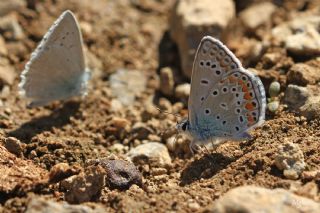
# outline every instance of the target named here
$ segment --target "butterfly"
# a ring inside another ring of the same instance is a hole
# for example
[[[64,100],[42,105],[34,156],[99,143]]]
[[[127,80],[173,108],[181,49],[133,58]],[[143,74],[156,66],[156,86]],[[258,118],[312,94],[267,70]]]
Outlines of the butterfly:
[[[193,152],[196,144],[203,145],[211,141],[215,145],[227,140],[239,140],[251,138],[248,131],[262,124],[265,118],[266,100],[265,91],[262,83],[260,79],[242,67],[241,63],[231,51],[223,44],[218,40],[209,36],[204,36],[200,43],[195,56],[191,80],[191,89],[188,104],[188,118],[183,120],[175,127],[180,131],[187,133],[191,136],[190,150]]]
[[[20,94],[25,97],[31,100],[29,107],[41,106],[45,105],[54,100],[65,100],[74,96],[82,96],[86,95],[87,82],[91,76],[85,65],[82,36],[76,19],[71,11],[64,11],[49,29],[38,46],[32,54],[30,59],[27,63],[24,70],[21,74],[21,81],[19,84]]]

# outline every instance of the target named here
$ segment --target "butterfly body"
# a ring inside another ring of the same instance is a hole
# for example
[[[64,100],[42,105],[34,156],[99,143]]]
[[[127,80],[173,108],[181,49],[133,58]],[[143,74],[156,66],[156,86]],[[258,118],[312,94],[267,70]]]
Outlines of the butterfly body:
[[[85,95],[86,91],[87,82],[90,77],[89,71],[86,69],[85,64],[84,55],[82,47],[83,46],[82,37],[77,21],[71,11],[65,11],[50,28],[36,49],[31,55],[31,59],[30,59],[21,75],[21,81],[19,85],[20,89],[20,94],[31,100],[30,106],[41,106],[55,100],[64,100],[74,96]]]
[[[191,83],[191,90],[188,104],[189,114],[188,118],[177,125],[177,128],[189,134],[193,139],[192,144],[204,144],[210,142],[221,141],[229,139],[234,140],[246,139],[251,136],[248,133],[249,130],[263,123],[265,114],[266,101],[264,88],[259,78],[243,68],[240,62],[229,49],[218,40],[208,36],[202,39],[197,51],[194,62]]]

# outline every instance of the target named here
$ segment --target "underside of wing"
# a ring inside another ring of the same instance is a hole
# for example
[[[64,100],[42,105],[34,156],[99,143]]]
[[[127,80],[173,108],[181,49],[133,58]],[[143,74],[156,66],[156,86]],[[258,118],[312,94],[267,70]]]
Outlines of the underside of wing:
[[[188,104],[189,108],[189,118],[191,125],[195,126],[195,111],[201,107],[202,102],[206,99],[210,89],[212,85],[216,85],[225,75],[233,70],[241,68],[241,64],[239,61],[234,55],[233,53],[229,51],[227,47],[220,42],[220,41],[209,36],[205,36],[201,41],[196,54],[193,66],[193,69],[191,81],[191,90]]]
[[[34,52],[32,53],[30,61],[26,64],[25,69],[21,75],[20,92],[26,97],[30,99],[34,102],[44,104],[49,101],[66,99],[72,96],[84,94],[86,88],[86,84],[89,75],[86,71],[83,51],[82,46],[82,37],[76,20],[74,16],[70,11],[65,11],[58,19],[48,31]]]

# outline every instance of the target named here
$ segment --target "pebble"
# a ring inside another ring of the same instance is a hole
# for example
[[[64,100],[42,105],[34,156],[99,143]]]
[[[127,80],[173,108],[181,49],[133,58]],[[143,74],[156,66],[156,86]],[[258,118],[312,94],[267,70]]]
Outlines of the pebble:
[[[110,189],[115,189],[124,190],[129,189],[131,185],[137,185],[141,187],[142,187],[142,176],[138,169],[135,166],[135,165],[129,162],[122,160],[116,159],[114,160],[102,159],[98,161],[100,165],[104,168],[107,174],[106,182]]]
[[[287,74],[287,82],[288,84],[292,84],[300,86],[304,86],[312,84],[317,84],[315,83],[320,82],[319,68],[315,66],[311,66],[307,64],[301,63],[299,63],[292,66]]]
[[[320,35],[318,29],[320,22],[320,16],[305,16],[301,17],[297,16],[296,18],[291,21],[283,23],[273,29],[272,30],[272,35],[274,40],[280,43],[284,43],[286,49],[290,52],[296,55],[304,56],[309,55],[315,55],[320,54]]]
[[[276,112],[279,108],[280,104],[279,101],[275,100],[276,101],[273,101],[267,104],[268,110],[271,112]]]
[[[26,147],[26,144],[22,143],[21,141],[16,138],[13,137],[9,137],[5,139],[5,148],[10,152],[20,157],[23,155],[23,152]]]
[[[173,40],[177,43],[181,60],[181,65],[184,75],[190,78],[192,71],[194,56],[199,43],[201,39],[204,35],[210,35],[221,39],[222,34],[226,33],[228,24],[235,16],[235,6],[233,0],[181,0],[176,3],[171,15],[170,22],[170,34]]]
[[[189,203],[188,204],[188,208],[192,211],[198,211],[200,208],[200,206],[197,202],[193,201],[188,201]]]
[[[206,208],[207,212],[223,213],[228,212],[244,212],[248,213],[267,212],[291,213],[306,212],[319,212],[320,207],[320,203],[310,199],[296,195],[287,190],[283,189],[268,189],[256,186],[240,186],[229,191],[213,203],[213,204]]]
[[[309,98],[308,99],[304,105],[300,107],[300,114],[305,117],[309,120],[311,120],[315,119],[320,118],[320,96],[313,96]]]
[[[275,158],[275,164],[279,170],[283,171],[283,174],[286,178],[291,179],[298,179],[301,173],[302,173],[306,166],[304,159],[303,153],[299,147],[298,144],[296,144],[289,142],[285,142],[285,143],[279,146]],[[284,140],[287,141],[288,139]]]
[[[18,21],[17,16],[13,15],[9,15],[0,19],[0,30],[4,32],[3,34],[2,32],[3,37],[10,40],[15,40],[15,41],[23,39],[25,37],[24,32]]]
[[[165,67],[160,70],[160,89],[163,94],[167,96],[173,96],[174,94],[174,83],[175,85],[173,71],[170,67]]]
[[[276,81],[275,81],[271,83],[269,87],[269,94],[271,98],[277,97],[279,95],[280,91],[280,83]]]
[[[310,95],[310,94],[307,88],[295,85],[289,84],[286,89],[284,99],[290,109],[299,110],[299,108],[305,104],[308,99]]]
[[[148,138],[149,134],[155,133],[154,132],[154,131],[144,123],[140,122],[135,123],[132,127],[132,129],[131,133],[135,139],[143,140]]]
[[[93,165],[85,168],[86,170],[77,175],[72,176],[60,182],[60,187],[67,191],[65,194],[65,200],[70,203],[79,203],[92,201],[95,197],[101,193],[101,191],[105,185],[105,176],[106,174],[105,169],[98,165],[98,166]]]
[[[136,165],[139,164],[148,164],[152,166],[153,167],[166,167],[171,166],[171,158],[168,151],[167,147],[163,144],[156,142],[149,142],[145,144],[142,144],[130,150],[127,154],[127,155]]]
[[[128,106],[133,105],[134,101],[137,96],[143,94],[141,93],[145,91],[147,82],[146,75],[140,71],[123,69],[119,69],[114,73],[110,76],[109,80],[112,92],[112,95],[116,97],[124,106]]]
[[[175,96],[179,99],[184,103],[186,104],[188,101],[188,100],[190,93],[190,89],[191,87],[189,83],[183,83],[185,84],[181,84],[176,87],[175,92]]]
[[[270,2],[260,2],[262,3],[255,4],[242,11],[239,15],[240,19],[242,22],[245,28],[246,28],[250,31],[253,31],[260,26],[270,21],[272,15],[275,11],[276,10],[276,6]]]

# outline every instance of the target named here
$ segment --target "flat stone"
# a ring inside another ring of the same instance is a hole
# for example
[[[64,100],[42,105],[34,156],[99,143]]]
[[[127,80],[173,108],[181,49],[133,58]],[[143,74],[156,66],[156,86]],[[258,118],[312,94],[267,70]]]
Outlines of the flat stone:
[[[133,105],[134,102],[136,97],[142,94],[143,91],[145,91],[146,87],[147,80],[145,74],[139,71],[122,69],[120,69],[110,76],[109,80],[112,92],[113,97],[114,96],[125,106]]]
[[[291,21],[281,24],[273,29],[272,33],[274,40],[285,45],[285,48],[290,52],[294,54],[303,56],[310,55],[316,55],[320,54],[320,35],[319,31],[320,21],[320,16],[304,16],[302,17],[297,17]]]
[[[22,156],[23,154],[23,152],[26,146],[26,144],[21,143],[21,141],[13,137],[9,137],[5,139],[5,146],[8,151],[18,156]]]
[[[306,162],[305,164],[304,159],[303,153],[299,147],[298,144],[296,144],[289,142],[285,142],[285,143],[279,146],[275,158],[275,164],[279,170],[283,171],[284,176],[289,179],[298,179],[300,174],[302,173],[306,166]]]
[[[310,94],[309,90],[305,87],[289,84],[287,87],[285,94],[285,101],[290,109],[299,110],[299,108],[305,104],[307,100],[310,96]]]
[[[73,213],[77,212],[86,213],[102,213],[107,211],[101,207],[99,207],[95,206],[94,209],[87,206],[81,205],[71,205],[65,202],[58,202],[42,199],[44,198],[35,197],[30,200],[27,206],[26,213],[44,213],[42,212],[51,213],[58,213],[56,212],[63,213]]]
[[[255,186],[241,186],[236,188],[232,189],[220,198],[209,207],[208,207],[206,212],[215,213],[238,212],[255,213],[259,212],[274,213],[303,213],[301,212],[315,213],[319,212],[320,204],[310,199],[296,195],[286,190],[282,189],[273,189],[273,190]]]
[[[249,30],[252,31],[269,21],[272,15],[275,11],[276,10],[276,6],[270,2],[260,2],[262,3],[255,4],[242,11],[239,15],[240,18],[245,27]]]
[[[130,150],[127,154],[128,156],[132,161],[135,165],[144,164],[148,164],[154,167],[166,167],[171,165],[171,160],[167,147],[163,144],[156,142],[150,142],[148,143],[139,145],[136,147]]]
[[[233,0],[180,0],[175,4],[170,19],[170,33],[173,40],[177,43],[181,60],[183,73],[187,77],[191,77],[194,56],[199,43],[203,36],[208,35],[221,39],[224,33],[226,33],[226,29],[229,23],[235,15],[235,8]]]

